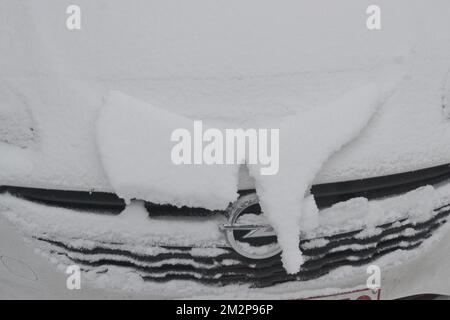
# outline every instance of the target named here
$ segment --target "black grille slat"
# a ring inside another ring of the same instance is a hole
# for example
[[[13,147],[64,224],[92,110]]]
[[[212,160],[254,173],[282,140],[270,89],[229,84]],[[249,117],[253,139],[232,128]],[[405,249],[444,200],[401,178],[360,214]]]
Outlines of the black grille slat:
[[[314,196],[317,204],[320,209],[331,206],[336,203],[359,197],[363,197],[370,200],[404,193],[426,185],[435,185],[444,181],[450,179],[450,163],[442,165],[408,172],[356,180],[331,183],[316,184],[311,187],[311,192]],[[125,202],[113,193],[93,191],[76,191],[8,186],[0,185],[0,193],[8,192],[16,196],[29,200],[56,206],[71,208],[105,211],[117,214],[125,208]],[[167,204],[156,204],[147,202],[145,205],[151,216],[208,216],[225,213],[223,211],[214,211],[203,208],[178,207]],[[239,190],[240,195],[255,192],[254,189]]]
[[[254,286],[262,287],[293,280],[307,281],[320,277],[341,266],[357,266],[366,264],[383,255],[398,250],[411,250],[418,247],[424,240],[428,239],[437,228],[446,222],[446,218],[450,213],[446,205],[435,211],[435,215],[426,221],[415,223],[405,220],[401,226],[395,226],[391,222],[378,227],[383,229],[379,235],[360,239],[354,238],[361,230],[333,236],[326,237],[329,243],[321,248],[315,249],[302,249],[306,260],[299,274],[293,275],[286,274],[278,257],[262,260],[253,260],[242,257],[229,248],[223,247],[226,253],[213,257],[194,257],[189,253],[190,247],[163,247],[169,250],[172,249],[182,251],[182,253],[163,253],[153,256],[138,255],[125,250],[112,249],[101,246],[89,249],[74,248],[61,241],[57,241],[43,237],[36,238],[57,248],[56,253],[63,254],[73,261],[88,268],[112,265],[133,268],[146,280],[157,281],[180,280],[193,280],[212,285],[224,285],[234,283],[248,283]],[[145,263],[154,263],[163,262],[168,259],[183,259],[209,266],[205,267],[179,263],[172,263],[161,266],[145,266]],[[329,250],[352,244],[371,246],[357,250],[349,248],[333,252]],[[117,257],[99,257],[95,260],[89,260],[88,255],[97,256],[102,254]],[[407,235],[403,234],[406,229],[413,229],[415,234]],[[223,260],[232,260],[238,264],[224,265]],[[308,241],[302,239],[301,246]]]
[[[86,268],[103,266],[106,268],[111,265],[131,268],[145,272],[141,277],[146,280],[160,282],[175,280],[193,280],[210,285],[224,285],[240,283],[248,283],[256,287],[264,287],[293,280],[302,281],[313,280],[325,275],[337,268],[344,266],[359,266],[367,264],[379,257],[398,250],[399,248],[394,247],[377,251],[372,256],[350,261],[346,260],[341,260],[314,270],[304,270],[296,275],[288,275],[283,270],[280,263],[277,268],[272,268],[268,270],[255,272],[255,270],[249,270],[242,268],[233,272],[225,273],[219,273],[219,277],[208,275],[205,271],[194,268],[191,270],[157,270],[151,271],[147,268],[140,267],[128,262],[120,262],[105,259],[97,262],[92,262],[84,260],[70,258],[73,262],[86,267]],[[411,250],[418,247],[421,243],[414,243],[406,247],[401,248],[403,250]],[[181,271],[191,271],[197,275],[179,273]],[[168,274],[165,276],[156,276],[159,274]]]
[[[356,244],[363,245],[369,242],[378,242],[384,237],[395,234],[404,230],[410,228],[417,230],[424,228],[449,214],[446,212],[440,212],[435,215],[430,219],[425,222],[413,223],[408,223],[398,227],[391,227],[394,223],[385,224],[376,228],[384,229],[380,234],[362,239],[351,238],[351,236],[355,236],[361,232],[361,230],[348,233],[343,237],[342,234],[335,236],[323,237],[330,242],[323,247],[311,249],[303,249],[304,253],[312,255],[317,255],[324,254],[329,251],[338,247],[348,245],[352,245]],[[401,223],[407,219],[397,221]]]

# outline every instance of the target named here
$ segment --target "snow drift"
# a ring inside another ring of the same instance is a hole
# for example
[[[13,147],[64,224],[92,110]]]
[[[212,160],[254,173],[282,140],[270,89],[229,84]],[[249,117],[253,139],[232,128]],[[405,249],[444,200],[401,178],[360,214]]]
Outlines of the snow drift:
[[[111,92],[107,98],[97,123],[97,139],[103,164],[112,185],[118,195],[128,201],[134,198],[162,204],[168,203],[179,206],[200,207],[211,209],[225,209],[229,203],[237,198],[238,166],[228,165],[177,165],[172,162],[171,155],[171,150],[174,144],[171,140],[172,132],[179,128],[193,128],[193,122],[187,118],[137,100],[119,92]]]
[[[322,105],[372,78],[384,81],[389,73],[398,69],[410,71],[410,76],[385,107],[374,125],[363,136],[327,161],[314,183],[322,183],[359,179],[420,169],[450,162],[450,126],[443,119],[441,107],[442,81],[450,66],[450,33],[442,30],[450,30],[450,1],[435,0],[432,5],[423,0],[380,0],[384,17],[382,30],[370,33],[365,26],[365,6],[359,1],[325,1],[327,10],[323,10],[325,3],[308,0],[288,1],[282,5],[274,1],[214,1],[195,0],[187,2],[134,0],[132,5],[120,0],[76,1],[86,13],[88,32],[67,32],[64,19],[67,3],[63,1],[0,0],[0,52],[1,87],[9,88],[24,99],[10,99],[12,110],[18,110],[22,102],[26,102],[36,126],[36,148],[29,159],[36,166],[31,174],[18,172],[12,174],[8,167],[0,166],[0,179],[3,184],[24,185],[61,189],[114,191],[103,171],[94,138],[95,121],[103,98],[109,91],[118,89],[145,100],[157,101],[168,110],[196,119],[215,119],[246,122],[267,118],[274,119],[295,113],[304,106]],[[8,140],[13,137],[7,129]]]
[[[280,169],[278,175],[268,176],[259,176],[258,166],[250,166],[250,174],[255,178],[257,192],[259,196],[262,209],[277,233],[279,243],[283,251],[282,258],[285,269],[290,273],[297,273],[304,262],[299,248],[300,230],[300,224],[303,209],[309,213],[307,219],[303,219],[314,228],[318,223],[318,216],[310,213],[318,210],[311,210],[314,204],[308,195],[310,187],[315,177],[327,159],[344,145],[356,137],[366,125],[379,105],[379,92],[375,86],[366,86],[356,90],[327,105],[310,109],[298,114],[283,121],[280,126]],[[303,201],[307,195],[307,201]]]
[[[108,97],[98,122],[98,142],[105,169],[118,195],[128,200],[135,198],[163,204],[168,203],[180,206],[204,207],[211,209],[223,209],[237,197],[238,165],[174,165],[170,158],[172,144],[170,140],[171,134],[176,128],[190,128],[194,125],[191,120],[139,101],[118,92],[113,92]],[[317,209],[313,197],[308,196],[309,189],[315,177],[327,159],[361,132],[379,105],[379,93],[377,88],[372,85],[362,87],[327,105],[307,109],[283,120],[276,127],[280,127],[280,171],[275,175],[260,175],[261,165],[250,165],[250,173],[256,181],[256,187],[263,210],[276,230],[279,243],[283,250],[283,264],[289,273],[297,273],[303,262],[299,248],[300,222],[308,224],[307,228],[313,228],[318,225]],[[308,214],[301,221],[303,210]]]

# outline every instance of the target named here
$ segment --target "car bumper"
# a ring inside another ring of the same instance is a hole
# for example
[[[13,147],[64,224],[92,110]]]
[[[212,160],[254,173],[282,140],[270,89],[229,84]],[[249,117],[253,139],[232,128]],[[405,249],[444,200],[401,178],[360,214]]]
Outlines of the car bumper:
[[[136,233],[134,238],[146,242],[146,247],[120,238],[124,231],[122,225],[125,221],[116,216],[98,218],[99,214],[84,214],[81,220],[78,211],[39,204],[7,195],[1,196],[0,212],[23,229],[39,249],[60,264],[79,264],[86,272],[99,273],[115,268],[122,268],[139,276],[147,287],[167,298],[184,297],[184,290],[166,291],[157,289],[176,281],[182,287],[190,286],[187,296],[223,298],[277,298],[295,299],[334,295],[339,293],[356,291],[366,288],[368,265],[377,265],[381,272],[381,299],[388,299],[426,293],[450,294],[450,263],[449,254],[450,236],[448,218],[450,211],[450,188],[447,184],[437,188],[427,187],[380,201],[396,214],[390,220],[376,225],[369,233],[363,228],[336,231],[331,224],[322,230],[322,235],[303,239],[300,244],[307,261],[298,275],[285,274],[278,257],[259,261],[248,259],[237,254],[223,238],[217,227],[224,221],[218,214],[215,218],[201,216],[173,219],[165,234],[156,222],[164,219],[151,220],[148,225],[138,221],[132,224],[142,224],[142,234]],[[329,222],[330,214],[341,215],[356,209],[352,206],[337,210],[333,208],[322,210],[320,214]],[[430,198],[434,198],[433,206],[429,211],[422,209],[414,213],[416,206],[410,201],[415,201],[419,204],[427,202]],[[401,212],[399,203],[408,203],[410,209]],[[190,234],[194,235],[192,243],[185,243]],[[159,240],[154,239],[158,232]]]

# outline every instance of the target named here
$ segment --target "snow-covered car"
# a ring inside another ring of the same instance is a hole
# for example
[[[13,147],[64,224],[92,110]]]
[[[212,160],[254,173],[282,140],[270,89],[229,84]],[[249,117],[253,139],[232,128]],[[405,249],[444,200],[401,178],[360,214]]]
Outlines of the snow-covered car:
[[[5,0],[0,5],[0,224],[11,224],[29,240],[29,245],[60,267],[79,265],[88,287],[134,292],[145,297],[268,298],[396,298],[429,293],[450,295],[450,127],[450,2],[435,0],[432,7],[425,1],[380,1],[382,29],[369,30],[366,24],[368,3],[333,1],[325,5],[306,0],[280,4],[268,1],[145,1],[79,0],[75,9],[63,0],[23,1]],[[274,178],[258,176],[247,165],[183,169],[170,162],[171,137],[163,135],[196,119],[218,128],[280,128],[280,173]],[[11,244],[2,240],[0,250],[14,256]],[[69,28],[69,21],[79,12],[79,28]],[[6,277],[0,265],[0,286]]]

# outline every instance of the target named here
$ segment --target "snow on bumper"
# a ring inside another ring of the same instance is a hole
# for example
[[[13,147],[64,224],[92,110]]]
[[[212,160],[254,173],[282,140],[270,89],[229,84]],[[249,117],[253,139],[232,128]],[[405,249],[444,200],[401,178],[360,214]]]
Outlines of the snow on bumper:
[[[383,200],[366,202],[362,199],[354,199],[321,212],[321,230],[316,230],[316,238],[321,232],[343,237],[347,228],[361,227],[360,222],[366,224],[366,228],[352,235],[352,239],[374,239],[376,246],[356,244],[331,247],[326,242],[302,240],[305,249],[320,255],[342,256],[343,252],[358,252],[346,255],[347,263],[337,265],[316,277],[280,278],[275,278],[275,282],[255,286],[259,279],[280,275],[270,269],[252,274],[246,271],[246,278],[254,281],[246,282],[236,277],[220,286],[220,271],[229,270],[237,272],[245,260],[247,269],[256,266],[255,261],[241,259],[226,243],[217,226],[224,222],[224,217],[203,218],[199,220],[185,219],[149,219],[141,204],[134,204],[119,216],[107,216],[39,205],[5,195],[0,196],[0,213],[24,231],[27,236],[39,241],[32,241],[42,253],[61,266],[77,263],[85,270],[84,276],[90,286],[123,289],[128,289],[146,295],[157,290],[162,297],[207,296],[235,298],[300,298],[330,294],[362,288],[366,285],[368,265],[375,264],[380,267],[382,278],[382,298],[386,299],[422,293],[450,293],[448,282],[450,266],[449,250],[450,242],[449,223],[445,222],[448,211],[444,205],[450,203],[449,185],[438,188],[425,187],[401,196]],[[380,243],[387,251],[355,264],[350,263],[353,257],[379,249]],[[389,232],[380,236],[378,221],[372,216],[376,214],[388,227]],[[327,269],[325,265],[319,265],[318,271]],[[189,271],[193,270],[205,270],[205,273]],[[340,233],[336,233],[339,223],[340,216]],[[206,273],[207,279],[216,281],[203,281]],[[361,215],[360,210],[365,208],[366,212]],[[388,245],[394,241],[396,246]],[[375,227],[367,227],[372,223]]]

